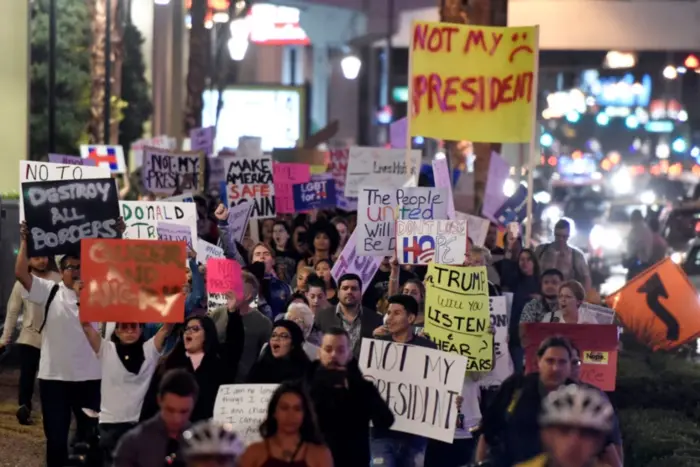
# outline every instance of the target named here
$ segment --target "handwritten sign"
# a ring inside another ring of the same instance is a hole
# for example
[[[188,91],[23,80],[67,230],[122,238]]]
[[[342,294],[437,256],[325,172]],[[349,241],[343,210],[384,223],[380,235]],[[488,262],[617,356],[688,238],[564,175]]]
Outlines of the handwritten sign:
[[[184,194],[169,197],[161,199],[161,201],[172,202],[185,202],[190,203],[194,202],[194,195],[191,193],[182,193]]]
[[[400,206],[399,211],[400,219],[447,219],[449,214],[448,192],[445,188],[422,187],[409,187],[396,190],[397,201]]]
[[[190,228],[192,243],[197,241],[197,212],[195,203],[183,203],[156,201],[152,202],[142,201],[119,201],[122,216],[126,225],[126,229],[123,236],[128,239],[158,240],[157,225],[162,222],[187,226]]]
[[[177,190],[199,192],[204,191],[204,182],[205,162],[203,154],[194,152],[172,152],[154,148],[144,148],[144,165],[142,171],[142,180],[146,189],[155,194],[171,195]]]
[[[51,181],[74,180],[101,179],[110,178],[111,175],[109,170],[103,167],[89,166],[82,166],[67,164],[50,163],[21,160],[19,177],[20,187],[26,182]],[[19,197],[19,206],[20,222],[24,220],[24,210],[23,197]]]
[[[164,135],[161,135],[150,138],[140,139],[132,143],[130,147],[132,154],[132,165],[130,165],[131,169],[140,168],[143,164],[143,158],[144,148],[148,147],[169,150],[176,150],[177,146],[177,139]]]
[[[462,355],[468,358],[467,371],[487,372],[493,370],[493,336],[489,332],[489,303],[487,273],[485,267],[457,267],[430,263],[426,279],[426,304],[425,331],[442,351]]]
[[[397,259],[402,264],[427,264],[431,262],[442,264],[464,264],[466,254],[467,234],[467,221],[439,220],[398,220],[396,224],[397,244]]]
[[[252,205],[244,203],[231,207],[229,211],[228,219],[229,235],[233,241],[241,242],[244,236],[248,226]]]
[[[333,265],[331,272],[332,276],[337,282],[342,275],[352,273],[356,274],[362,279],[362,294],[365,292],[381,264],[382,258],[377,256],[358,256],[356,248],[356,242],[359,229],[355,229],[348,240],[340,255]]]
[[[405,186],[416,186],[421,156],[420,150],[410,150],[411,167],[410,174],[406,162],[406,151],[402,149],[389,149],[374,147],[350,147],[344,193],[346,197],[359,197],[360,187],[372,186],[376,187],[397,188]]]
[[[278,213],[295,213],[293,190],[293,185],[299,183],[305,183],[309,182],[311,178],[310,168],[309,164],[288,163],[281,163],[275,162],[273,165],[273,174],[276,198],[275,206]]]
[[[452,189],[452,179],[447,162],[446,158],[432,160],[432,165],[435,184],[436,187],[444,189],[447,202],[447,219],[455,219],[455,210]]]
[[[105,179],[35,182],[22,184],[22,196],[24,203],[27,224],[31,234],[27,245],[29,257],[42,256],[52,256],[76,251],[81,239],[92,238],[116,238],[121,237],[116,226],[119,216],[118,195],[114,179]]]
[[[184,242],[191,250],[193,247],[190,226],[179,224],[173,224],[162,222],[158,222],[157,227],[158,239],[167,241]]]
[[[294,206],[296,211],[302,212],[314,209],[322,209],[336,207],[336,196],[335,183],[328,174],[313,175],[311,182],[293,185]]]
[[[276,212],[275,207],[272,158],[268,156],[256,158],[231,158],[227,172],[227,198],[229,207],[244,203],[252,203],[251,219],[275,218]]]
[[[271,398],[278,386],[274,384],[237,384],[233,385],[221,385],[218,391],[214,407],[213,419],[218,422],[230,424],[233,429],[246,445],[260,441],[259,427],[267,417],[268,406]]]
[[[208,293],[207,300],[207,310],[209,313],[213,312],[219,308],[227,306],[227,299],[226,294],[222,293]]]
[[[500,386],[502,382],[512,374],[514,370],[513,362],[508,347],[508,310],[507,299],[503,296],[497,297],[490,297],[490,322],[495,331],[494,340],[494,355],[495,359],[493,370],[479,380],[479,386],[486,388],[494,386]]]
[[[75,156],[56,154],[49,154],[49,162],[54,163],[66,165],[66,164],[71,165],[92,166],[96,166],[95,160],[89,159],[82,159],[81,157]]]
[[[392,430],[423,436],[449,443],[453,441],[457,415],[455,404],[456,398],[461,395],[467,359],[457,355],[444,353],[434,349],[379,340],[363,338],[362,343],[359,365],[366,379],[373,382],[395,416],[395,422],[392,426]],[[395,395],[404,393],[413,397],[400,398]]]
[[[184,264],[186,260],[185,244],[181,242],[125,240],[84,239],[81,243],[82,276],[86,283],[80,294],[80,319],[84,322],[134,322],[139,323],[182,322],[184,318],[185,295],[181,291],[186,279]]]
[[[537,89],[534,89],[536,79],[535,58],[538,51],[538,27],[491,27],[416,21],[412,24],[409,78],[412,84],[411,135],[445,139],[466,139],[476,142],[529,142],[533,131],[532,106],[536,104]]]
[[[459,212],[455,212],[455,218],[459,220],[465,220],[467,223],[467,227],[468,235],[475,246],[483,246],[487,235],[490,222],[489,220],[476,216]]]
[[[202,239],[198,239],[196,251],[197,255],[197,263],[206,265],[213,258],[225,258],[225,255],[223,249],[206,241]]]
[[[207,155],[211,155],[214,151],[215,127],[211,126],[212,127],[197,128],[190,130],[190,149],[193,151],[200,151]]]
[[[617,325],[580,324],[541,323],[525,323],[525,334],[526,374],[537,370],[537,350],[542,341],[551,336],[558,335],[565,337],[574,343],[581,353],[580,357],[581,361],[580,377],[582,381],[596,386],[604,391],[614,391],[616,383],[617,363],[618,331]]]
[[[105,167],[109,169],[111,173],[122,174],[126,172],[126,166],[123,148],[121,145],[80,145],[81,158],[86,159],[91,159],[100,167]]]
[[[209,258],[206,264],[207,268],[207,291],[211,293],[227,293],[231,291],[235,292],[236,296],[239,301],[243,299],[243,291],[242,270],[240,265],[235,261],[223,258]]]
[[[342,149],[330,150],[330,162],[331,160],[330,172],[335,182],[337,207],[344,210],[353,211],[357,210],[357,199],[355,198],[345,196],[345,183],[347,176],[347,169],[349,153],[349,149],[346,148]]]

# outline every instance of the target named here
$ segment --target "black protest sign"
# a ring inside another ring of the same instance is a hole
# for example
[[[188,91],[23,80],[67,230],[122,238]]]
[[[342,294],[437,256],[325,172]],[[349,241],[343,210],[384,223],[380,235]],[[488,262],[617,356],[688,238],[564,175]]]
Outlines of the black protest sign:
[[[27,244],[29,257],[50,256],[70,253],[79,250],[80,240],[84,238],[121,238],[116,225],[120,214],[117,188],[113,178],[103,179],[55,181],[22,183],[22,193],[25,210],[25,219],[30,232]]]
[[[146,147],[144,151],[144,166],[142,170],[142,179],[145,189],[154,194],[172,195],[175,191],[188,192],[199,192],[203,190],[204,185],[205,163],[203,154],[198,152],[174,152],[161,149]]]

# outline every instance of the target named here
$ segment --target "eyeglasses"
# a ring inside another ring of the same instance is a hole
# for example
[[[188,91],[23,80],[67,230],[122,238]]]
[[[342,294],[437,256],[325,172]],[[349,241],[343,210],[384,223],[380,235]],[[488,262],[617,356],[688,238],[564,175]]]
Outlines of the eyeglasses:
[[[572,365],[575,366],[580,366],[581,364],[582,363],[580,359],[573,359],[572,361]]]
[[[194,325],[196,326],[189,326],[185,328],[184,333],[193,332],[191,333],[196,333],[202,330],[202,327],[198,326]]]
[[[571,295],[565,295],[561,294],[557,297],[560,299],[562,299],[573,300],[577,298]]]
[[[78,271],[82,268],[80,266],[74,265],[68,265],[63,268],[64,270],[73,271]]]
[[[278,339],[283,340],[287,340],[291,339],[291,336],[289,334],[285,333],[278,334],[276,333],[272,333],[270,340]]]

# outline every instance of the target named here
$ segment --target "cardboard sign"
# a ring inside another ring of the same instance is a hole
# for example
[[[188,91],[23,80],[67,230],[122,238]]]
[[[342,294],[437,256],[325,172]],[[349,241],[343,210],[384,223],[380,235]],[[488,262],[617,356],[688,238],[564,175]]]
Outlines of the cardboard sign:
[[[278,385],[274,384],[237,384],[233,385],[220,385],[214,407],[213,419],[218,422],[230,424],[235,432],[243,441],[246,446],[261,440],[259,429],[262,422],[266,419],[269,402]]]
[[[538,27],[493,27],[414,21],[410,33],[412,40],[409,75],[414,95],[410,126],[411,135],[450,140],[467,140],[475,142],[529,142],[533,131],[533,108],[537,100],[535,56],[538,52]]]
[[[469,238],[470,238],[475,246],[483,246],[488,233],[488,229],[490,225],[490,220],[460,212],[455,212],[455,218],[459,220],[465,220],[467,223],[467,229]]]
[[[451,220],[397,220],[396,225],[397,243],[397,257],[400,264],[427,264],[431,262],[458,265],[464,264],[466,254],[467,234],[467,221]]]
[[[360,187],[374,187],[395,188],[417,185],[417,179],[420,168],[421,158],[421,150],[410,150],[411,168],[409,174],[406,162],[406,151],[402,149],[389,149],[374,147],[356,147],[350,147],[347,171],[347,176],[344,193],[346,197],[359,197]]]
[[[199,151],[208,156],[214,153],[215,127],[211,126],[212,127],[198,128],[192,129],[190,132],[190,149],[193,151]]]
[[[352,233],[347,242],[340,255],[333,265],[331,273],[336,282],[345,274],[350,273],[356,274],[362,279],[362,294],[365,292],[381,264],[382,258],[378,256],[360,256],[357,254],[356,243],[359,229],[355,229]]]
[[[233,291],[239,301],[243,300],[244,293],[243,289],[242,270],[240,265],[235,261],[223,258],[209,258],[206,264],[207,291],[211,293],[226,293]]]
[[[418,435],[452,444],[457,418],[457,411],[455,405],[456,397],[461,394],[467,358],[424,347],[364,338],[362,344],[359,365],[366,379],[373,382],[395,416],[395,420],[391,430]],[[405,394],[396,400],[397,394]]]
[[[294,205],[293,185],[299,183],[305,183],[309,182],[311,178],[310,168],[309,164],[285,163],[274,162],[273,167],[273,175],[276,195],[275,206],[278,213],[285,213],[292,214],[296,212]]]
[[[700,331],[700,305],[697,292],[681,268],[667,258],[636,277],[619,290],[607,298],[607,303],[616,313],[627,329],[635,333],[638,339],[656,350],[670,350],[697,338]]]
[[[186,225],[165,223],[160,221],[157,225],[158,240],[181,242],[184,242],[192,250],[193,246],[190,227]]]
[[[204,240],[198,239],[196,251],[197,255],[197,262],[204,265],[208,264],[209,260],[213,258],[225,258],[225,255],[223,249]]]
[[[444,189],[447,202],[447,219],[455,219],[455,210],[452,189],[452,179],[446,158],[442,158],[440,159],[436,159],[432,161],[432,165],[435,184],[436,187]]]
[[[81,260],[82,274],[85,284],[80,296],[80,318],[82,322],[91,322],[178,323],[184,320],[185,295],[182,289],[186,279],[184,264],[186,260],[185,243],[179,242],[132,240],[119,240],[85,239],[81,244]]]
[[[171,195],[176,191],[183,191],[200,192],[204,191],[205,157],[202,153],[194,152],[172,152],[155,148],[144,148],[144,165],[142,171],[142,179],[145,189],[154,194]]]
[[[195,203],[182,203],[158,201],[151,202],[143,201],[119,201],[122,216],[126,225],[126,229],[124,233],[124,238],[129,239],[158,240],[157,224],[162,222],[187,226],[189,227],[193,244],[197,241],[197,212]]]
[[[336,206],[336,197],[335,182],[331,179],[329,175],[324,174],[313,176],[311,182],[293,185],[294,207],[297,212],[302,212],[314,209],[321,209],[332,208]]]
[[[111,178],[110,171],[104,167],[88,166],[81,166],[69,164],[63,164],[29,161],[20,160],[19,165],[19,175],[20,189],[25,182],[51,181],[74,180],[101,179]],[[24,210],[23,197],[19,197],[19,212],[20,222],[24,221]]]
[[[506,297],[500,296],[498,297],[490,297],[490,323],[493,327],[495,331],[494,340],[494,353],[495,361],[493,370],[483,377],[478,380],[479,386],[487,388],[494,386],[500,386],[503,381],[513,374],[514,368],[513,362],[508,347],[508,334],[509,312]]]
[[[53,163],[62,164],[87,166],[91,166],[95,167],[96,165],[95,161],[91,159],[83,159],[78,156],[73,156],[57,154],[49,154],[49,162]]]
[[[425,331],[442,351],[462,355],[468,358],[467,371],[487,372],[493,370],[493,335],[488,332],[490,316],[487,273],[485,267],[457,267],[430,263],[425,281],[426,287],[425,316]]]
[[[276,214],[275,206],[272,158],[268,156],[256,158],[230,158],[227,173],[227,198],[229,207],[244,203],[252,203],[251,219],[259,219],[274,218]]]
[[[82,159],[91,159],[96,163],[98,167],[104,167],[109,168],[110,172],[116,174],[122,174],[126,172],[126,166],[123,148],[121,145],[81,145],[80,149]]]
[[[614,391],[616,383],[617,363],[618,329],[616,325],[578,324],[544,323],[525,323],[525,333],[526,373],[537,371],[537,350],[542,341],[551,336],[558,335],[566,337],[574,343],[581,353],[580,357],[582,362],[580,372],[581,381],[594,385],[604,391]]]
[[[53,256],[77,251],[81,239],[90,238],[120,238],[116,225],[119,217],[118,195],[114,179],[106,179],[38,182],[22,184],[22,197],[24,201],[26,220],[30,233],[30,237],[27,245],[29,257],[44,256]]]

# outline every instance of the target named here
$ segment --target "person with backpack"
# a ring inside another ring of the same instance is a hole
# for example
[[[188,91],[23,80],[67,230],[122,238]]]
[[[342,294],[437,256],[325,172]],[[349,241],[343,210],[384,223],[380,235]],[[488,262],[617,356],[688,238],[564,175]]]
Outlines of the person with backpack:
[[[555,224],[554,231],[554,242],[543,244],[537,247],[535,254],[540,266],[541,270],[555,269],[561,272],[564,280],[575,280],[583,284],[586,291],[591,290],[592,286],[590,271],[583,253],[578,249],[568,244],[571,232],[571,225],[569,221],[565,219],[561,219]]]

